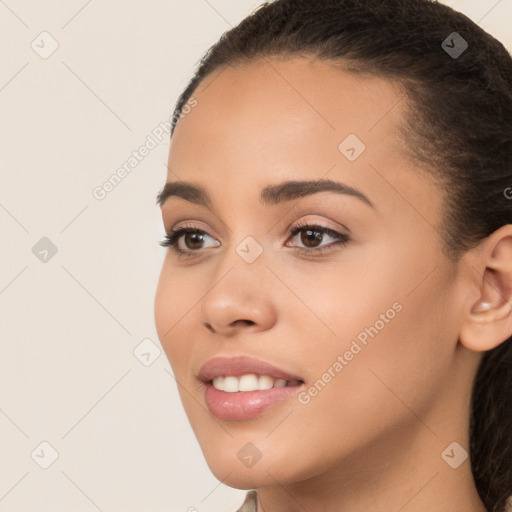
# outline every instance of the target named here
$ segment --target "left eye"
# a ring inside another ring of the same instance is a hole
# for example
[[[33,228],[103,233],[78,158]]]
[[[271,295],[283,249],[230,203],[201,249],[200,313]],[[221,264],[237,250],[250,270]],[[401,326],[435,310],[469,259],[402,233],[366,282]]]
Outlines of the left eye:
[[[305,248],[298,247],[306,252],[321,251],[327,250],[334,245],[340,244],[345,245],[349,240],[348,236],[326,227],[317,225],[299,224],[291,229],[291,236],[296,237],[300,232],[300,242],[306,246]],[[318,246],[317,243],[322,241],[326,235],[337,241],[326,246]]]

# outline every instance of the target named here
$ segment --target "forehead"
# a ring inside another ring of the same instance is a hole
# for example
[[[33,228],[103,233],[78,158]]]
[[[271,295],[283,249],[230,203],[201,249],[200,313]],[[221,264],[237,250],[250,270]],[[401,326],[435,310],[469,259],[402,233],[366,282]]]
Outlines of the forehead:
[[[198,105],[179,122],[173,138],[174,145],[187,150],[186,142],[207,144],[202,149],[202,154],[209,149],[229,149],[231,154],[238,152],[259,153],[272,151],[274,155],[288,151],[290,145],[295,145],[295,151],[306,150],[314,154],[315,148],[322,146],[322,151],[330,150],[336,154],[340,142],[349,134],[356,134],[374,147],[386,136],[388,143],[397,139],[396,124],[401,120],[404,108],[400,105],[402,94],[392,83],[382,78],[359,75],[338,69],[331,63],[310,58],[286,58],[282,57],[249,62],[221,68],[202,81],[193,95]],[[303,158],[307,151],[301,151]]]
[[[201,83],[193,95],[198,104],[182,117],[175,129],[170,148],[168,181],[182,180],[205,184],[221,202],[233,202],[233,197],[240,197],[241,202],[253,197],[257,200],[261,189],[270,184],[293,179],[333,179],[362,190],[379,207],[380,198],[394,211],[411,207],[399,203],[419,203],[417,208],[432,219],[437,200],[431,196],[438,194],[424,174],[414,168],[401,151],[404,144],[398,128],[407,112],[403,93],[395,84],[383,78],[340,70],[331,63],[310,58],[272,58],[218,69]],[[360,155],[350,160],[345,152],[347,139]]]

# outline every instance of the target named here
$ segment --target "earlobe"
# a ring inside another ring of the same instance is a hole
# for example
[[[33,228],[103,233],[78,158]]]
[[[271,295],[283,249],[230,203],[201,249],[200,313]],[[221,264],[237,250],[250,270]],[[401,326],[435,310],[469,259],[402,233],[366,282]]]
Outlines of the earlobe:
[[[512,336],[512,225],[506,225],[496,231],[483,242],[484,246],[480,253],[479,261],[472,271],[477,271],[482,277],[475,282],[478,287],[478,300],[474,303],[470,304],[459,337],[461,344],[472,351],[485,351],[493,349]]]
[[[512,304],[506,301],[497,307],[493,307],[491,303],[482,302],[473,309],[462,327],[459,338],[462,345],[471,350],[479,352],[491,350],[512,336]]]

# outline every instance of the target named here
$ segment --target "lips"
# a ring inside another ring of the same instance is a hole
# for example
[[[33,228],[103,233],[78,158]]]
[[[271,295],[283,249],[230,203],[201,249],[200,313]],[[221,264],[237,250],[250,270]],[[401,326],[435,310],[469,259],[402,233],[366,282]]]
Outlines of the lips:
[[[265,410],[280,403],[294,395],[304,385],[304,381],[300,376],[290,373],[263,361],[243,356],[238,357],[216,357],[204,364],[198,375],[199,380],[204,384],[204,397],[209,411],[217,418],[223,420],[247,420],[260,414]]]
[[[214,378],[230,376],[238,377],[249,374],[255,374],[259,376],[268,376],[274,380],[281,379],[288,381],[303,381],[302,377],[287,372],[275,366],[263,361],[243,356],[237,357],[218,357],[211,359],[205,363],[199,371],[198,378],[205,383],[211,382]]]

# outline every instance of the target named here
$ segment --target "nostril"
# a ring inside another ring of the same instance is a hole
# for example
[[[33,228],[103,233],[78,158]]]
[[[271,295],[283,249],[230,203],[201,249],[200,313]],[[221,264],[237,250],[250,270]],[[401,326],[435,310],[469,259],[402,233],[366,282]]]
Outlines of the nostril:
[[[244,323],[248,325],[254,325],[255,323],[256,322],[249,320],[243,319],[241,320],[237,320],[233,322],[232,323],[233,326],[237,325],[240,322]]]
[[[211,331],[211,332],[215,332],[215,331],[210,323],[206,322],[205,324],[204,322],[205,327]]]

